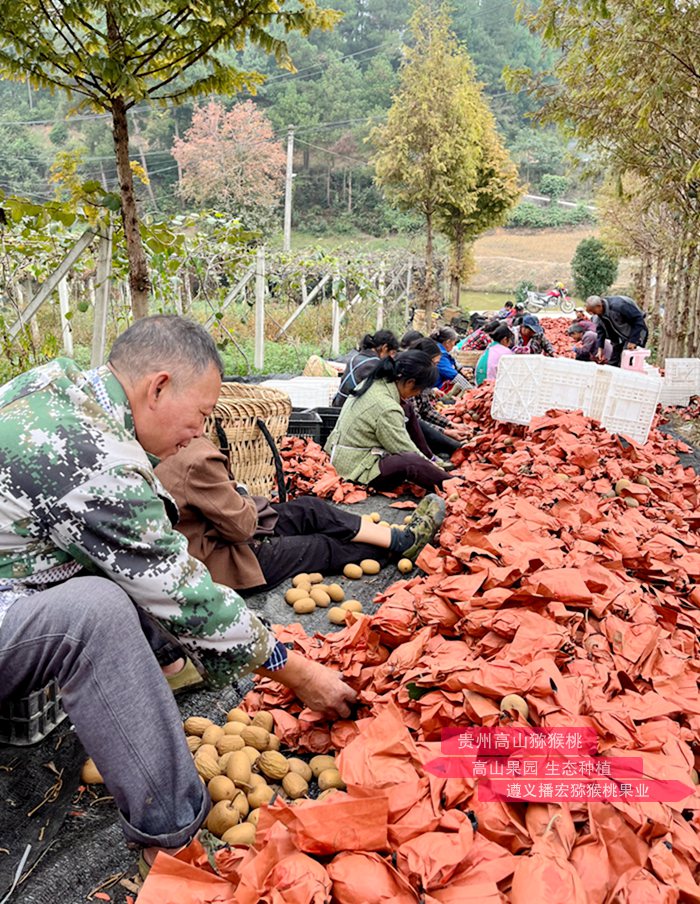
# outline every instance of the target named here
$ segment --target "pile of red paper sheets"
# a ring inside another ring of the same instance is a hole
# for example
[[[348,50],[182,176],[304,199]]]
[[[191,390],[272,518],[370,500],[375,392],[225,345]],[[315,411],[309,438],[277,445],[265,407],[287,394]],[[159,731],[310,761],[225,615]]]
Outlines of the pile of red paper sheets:
[[[693,396],[687,406],[669,406],[664,410],[666,413],[675,415],[686,421],[696,420],[700,420],[700,396]]]
[[[575,318],[563,317],[543,317],[539,320],[545,331],[546,336],[555,348],[556,356],[574,358],[573,347],[578,343],[578,339],[568,335],[567,331],[571,325],[575,322]]]
[[[488,415],[491,389],[487,384],[458,402],[453,414],[475,425],[471,441],[455,458],[460,466],[445,486],[448,512],[437,542],[423,551],[418,561],[423,573],[395,583],[380,595],[374,616],[347,616],[348,626],[337,634],[308,637],[298,624],[279,628],[279,637],[310,657],[342,670],[361,698],[356,720],[333,722],[302,708],[280,684],[265,680],[245,699],[249,709],[270,709],[283,744],[305,752],[339,751],[339,769],[348,788],[319,802],[275,803],[261,816],[255,847],[217,854],[217,878],[196,846],[174,859],[160,856],[139,900],[143,904],[212,900],[242,904],[393,902],[437,904],[665,904],[700,901],[700,799],[691,776],[700,761],[699,631],[700,627],[700,478],[677,460],[683,445],[653,429],[645,446],[624,442],[577,413],[550,412],[526,429],[494,423]],[[499,711],[502,697],[518,693],[527,701],[530,725],[545,729],[589,729],[595,736],[598,756],[638,758],[646,779],[676,782],[683,792],[676,800],[584,799],[542,803],[537,800],[491,801],[479,798],[478,778],[435,774],[426,765],[441,758],[441,732],[524,724]]]
[[[306,438],[287,436],[280,449],[288,495],[292,498],[302,495],[314,495],[320,498],[325,498],[335,503],[355,503],[366,499],[368,495],[367,490],[349,481],[342,479],[330,462],[330,458],[320,445]]]

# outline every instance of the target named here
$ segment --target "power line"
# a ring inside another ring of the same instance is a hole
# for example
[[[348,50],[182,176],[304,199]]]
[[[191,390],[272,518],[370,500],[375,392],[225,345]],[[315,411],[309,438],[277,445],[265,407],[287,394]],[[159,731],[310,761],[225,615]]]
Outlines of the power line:
[[[17,160],[48,165],[52,165],[53,161],[47,158],[32,157],[25,155],[0,154],[0,160]],[[115,154],[109,155],[91,155],[82,157],[82,161],[106,161],[115,160]],[[154,151],[145,152],[143,156],[147,157],[166,155],[171,155],[171,150]],[[65,149],[57,148],[55,152],[70,153],[75,151],[75,149]],[[139,151],[139,157],[141,156]]]
[[[302,73],[324,68],[333,63],[338,62],[364,54],[370,53],[378,50],[390,44],[390,40],[386,40],[377,45],[351,53],[346,54],[336,58],[329,59],[322,63],[318,63],[311,66],[305,67],[294,72],[289,72],[267,78],[263,86],[272,82],[289,78],[295,78]]]
[[[319,146],[310,143],[299,139],[299,143],[304,145],[310,148],[325,152],[333,156],[342,158],[354,162],[359,163],[365,166],[369,165],[368,161],[354,157]]]

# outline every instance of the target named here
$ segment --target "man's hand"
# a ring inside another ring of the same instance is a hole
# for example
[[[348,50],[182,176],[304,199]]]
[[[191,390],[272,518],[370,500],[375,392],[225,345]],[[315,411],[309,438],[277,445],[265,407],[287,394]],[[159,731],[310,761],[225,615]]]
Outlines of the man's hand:
[[[600,349],[596,352],[595,359],[598,363],[604,363],[605,359],[604,350]]]
[[[356,701],[358,694],[344,682],[341,673],[305,657],[298,653],[290,652],[285,666],[278,671],[270,672],[264,669],[257,669],[257,673],[278,681],[292,690],[303,704],[313,711],[326,714],[332,718],[347,718],[350,714],[350,708]]]

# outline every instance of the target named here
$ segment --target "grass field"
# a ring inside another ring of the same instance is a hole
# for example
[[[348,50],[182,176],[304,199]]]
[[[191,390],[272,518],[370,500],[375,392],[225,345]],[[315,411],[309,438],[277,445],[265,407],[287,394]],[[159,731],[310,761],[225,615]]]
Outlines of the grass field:
[[[470,289],[464,289],[461,294],[461,306],[470,312],[491,310],[496,311],[501,309],[506,301],[513,297],[507,293],[483,292],[474,291]]]
[[[572,286],[570,263],[579,242],[598,233],[594,226],[567,230],[521,230],[498,228],[487,233],[476,241],[474,248],[476,270],[465,287],[466,291],[488,296],[482,307],[501,307],[500,299],[492,297],[502,293],[511,298],[514,288],[522,281],[531,281],[541,290],[549,288],[559,279]],[[348,254],[369,253],[374,254],[402,252],[423,256],[424,240],[421,234],[377,238],[366,236],[328,236],[320,238],[303,233],[293,233],[293,247],[297,250],[309,247],[316,247],[329,252]],[[620,264],[618,279],[613,288],[622,289],[631,286],[633,261],[623,260]],[[436,239],[436,254],[447,253],[447,243],[439,235]]]

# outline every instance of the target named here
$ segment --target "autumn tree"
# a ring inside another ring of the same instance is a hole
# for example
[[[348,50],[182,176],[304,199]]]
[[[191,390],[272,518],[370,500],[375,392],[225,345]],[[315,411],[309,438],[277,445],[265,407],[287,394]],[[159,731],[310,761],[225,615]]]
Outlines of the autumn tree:
[[[181,194],[201,205],[213,204],[238,216],[248,225],[259,225],[278,203],[284,191],[284,170],[286,158],[281,142],[276,141],[270,122],[251,100],[235,105],[228,111],[219,103],[213,101],[194,110],[191,126],[182,138],[175,138],[172,153],[182,171]]]
[[[293,70],[284,35],[295,30],[307,34],[314,28],[329,28],[338,20],[339,13],[318,8],[315,0],[204,0],[194,3],[177,0],[149,0],[143,3],[116,3],[111,0],[64,0],[60,3],[46,3],[42,0],[0,0],[0,74],[19,80],[28,78],[34,87],[58,88],[79,99],[78,109],[88,108],[110,114],[121,199],[121,212],[128,255],[133,312],[136,317],[147,315],[150,280],[141,236],[129,149],[128,111],[138,104],[156,101],[164,105],[178,104],[209,93],[233,94],[244,89],[254,92],[263,79],[259,73],[238,68],[234,51],[240,51],[249,43],[274,56],[278,64]]]
[[[517,202],[521,194],[516,167],[510,159],[497,132],[493,118],[487,108],[481,112],[484,119],[484,129],[480,144],[476,171],[473,180],[463,182],[459,195],[438,206],[437,222],[439,230],[449,238],[451,247],[449,268],[451,303],[456,306],[460,304],[461,283],[469,277],[473,264],[471,247],[478,234],[505,222],[508,213]]]
[[[481,147],[485,126],[484,107],[474,76],[473,65],[450,31],[450,19],[446,6],[425,2],[417,6],[410,23],[414,43],[405,49],[399,76],[399,86],[385,124],[372,131],[371,138],[377,150],[374,160],[376,179],[389,199],[400,208],[419,211],[425,219],[426,241],[425,251],[426,267],[423,302],[428,314],[437,300],[434,272],[433,245],[436,220],[441,209],[449,205],[462,206],[464,185],[475,185],[481,154]]]

